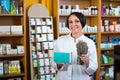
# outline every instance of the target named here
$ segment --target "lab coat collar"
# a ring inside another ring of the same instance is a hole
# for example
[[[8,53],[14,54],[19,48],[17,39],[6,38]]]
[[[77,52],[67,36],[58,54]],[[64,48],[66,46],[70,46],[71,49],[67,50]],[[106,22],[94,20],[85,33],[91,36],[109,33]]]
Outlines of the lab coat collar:
[[[80,37],[76,38],[76,39],[71,36],[71,32],[68,36],[69,37],[76,42],[80,41],[78,40],[83,40],[85,36],[83,33]]]

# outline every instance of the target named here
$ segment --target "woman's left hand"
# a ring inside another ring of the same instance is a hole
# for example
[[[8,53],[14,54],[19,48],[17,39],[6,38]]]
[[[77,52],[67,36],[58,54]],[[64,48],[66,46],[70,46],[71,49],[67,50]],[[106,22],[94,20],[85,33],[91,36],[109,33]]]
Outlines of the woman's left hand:
[[[86,54],[82,54],[80,57],[81,60],[87,65],[89,65],[89,58]]]

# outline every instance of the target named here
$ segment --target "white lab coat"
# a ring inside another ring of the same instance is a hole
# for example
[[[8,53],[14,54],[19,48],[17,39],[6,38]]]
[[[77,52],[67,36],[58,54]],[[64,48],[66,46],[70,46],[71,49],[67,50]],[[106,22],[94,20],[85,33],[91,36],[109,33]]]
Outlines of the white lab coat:
[[[62,68],[59,70],[58,71],[58,72],[56,76],[55,80],[90,80],[90,79],[89,75],[93,74],[96,70],[98,66],[97,57],[96,47],[94,42],[90,39],[87,37],[83,35],[76,39],[75,41],[74,37],[73,39],[70,34],[68,35],[59,37],[55,42],[55,46],[54,51],[60,51],[64,52],[63,51],[72,53],[72,64],[69,64],[66,70],[63,71],[62,69],[65,68],[63,67],[67,65],[65,63]],[[78,65],[77,62],[77,58],[76,43],[80,40],[82,40],[86,42],[88,46],[88,51],[87,56],[88,54],[90,61],[89,59],[89,64],[88,66],[84,64],[85,65]],[[53,67],[57,70],[56,64],[54,63],[53,62]]]

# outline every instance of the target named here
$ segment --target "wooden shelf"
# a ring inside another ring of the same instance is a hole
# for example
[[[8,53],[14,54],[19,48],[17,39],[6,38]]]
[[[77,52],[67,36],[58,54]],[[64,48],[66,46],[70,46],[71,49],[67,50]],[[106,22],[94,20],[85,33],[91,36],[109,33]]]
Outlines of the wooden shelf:
[[[120,16],[114,16],[106,15],[102,15],[103,18],[120,18]]]
[[[47,74],[45,73],[41,74],[40,72],[42,72],[40,71],[44,72],[46,66],[47,67],[51,67],[50,64],[51,66],[50,61],[50,57],[49,53],[50,55],[52,51],[53,53],[53,47],[50,47],[49,44],[51,45],[55,44],[53,43],[54,37],[53,35],[54,31],[53,33],[54,27],[53,29],[53,24],[49,25],[50,26],[45,25],[42,26],[42,25],[36,28],[37,25],[31,26],[33,25],[29,24],[29,27],[30,32],[34,30],[34,31],[43,30],[42,27],[44,26],[47,28],[51,28],[50,29],[47,33],[47,30],[46,32],[42,32],[42,31],[38,33],[34,33],[33,35],[33,33],[29,33],[29,35],[30,39],[29,37],[30,44],[29,49],[30,47],[30,58],[31,68],[30,66],[31,70],[31,80],[34,80],[36,77],[36,79],[40,79],[40,77],[44,75],[44,76],[48,75],[48,74],[54,75],[53,73],[51,74],[51,72],[50,68],[47,70],[49,70]],[[51,16],[47,17],[35,17],[29,16],[29,22],[30,24],[31,19],[39,19],[41,23],[43,20],[47,23],[46,19],[48,19],[52,22],[50,23],[53,23],[53,18]],[[35,61],[37,62],[37,66],[36,67]],[[34,20],[35,24],[36,23],[38,22]],[[41,66],[41,61],[43,61],[42,65]],[[51,35],[51,40],[49,35],[49,34]],[[42,58],[39,58],[39,56],[42,56]],[[47,63],[46,61],[45,59],[47,59]],[[43,69],[39,68],[42,67]],[[34,48],[34,50],[31,49]],[[37,57],[32,57],[35,56]],[[33,76],[36,75],[38,76]],[[36,36],[37,34],[37,38]],[[45,44],[46,43],[48,44]],[[46,47],[48,48],[45,48]],[[39,54],[41,55],[38,55]],[[41,71],[40,70],[41,69]]]
[[[20,57],[24,57],[24,54],[12,54],[8,55],[0,55],[0,59],[3,58],[9,58]]]
[[[87,17],[97,17],[99,15],[84,15]],[[62,14],[64,15],[59,15],[59,17],[67,17],[69,15],[65,14],[67,15]]]
[[[73,9],[77,3],[78,6],[79,4],[80,9],[84,10],[82,9],[87,8],[90,6],[96,6],[98,9],[98,14],[96,15],[85,15],[86,19],[86,24],[92,27],[93,26],[97,26],[97,30],[98,28],[97,32],[83,32],[86,36],[89,35],[95,35],[95,40],[94,40],[97,44],[96,43],[97,48],[98,58],[100,57],[99,53],[100,55],[100,42],[101,36],[100,31],[101,27],[100,29],[101,21],[101,16],[99,11],[101,10],[101,0],[96,0],[98,1],[94,0],[57,0],[57,1],[55,0],[52,2],[57,3],[52,7],[54,7],[53,9],[54,13],[53,11],[53,17],[57,18],[55,20],[56,25],[55,23],[55,34],[56,32],[55,36],[56,40],[59,36],[69,34],[67,33],[60,33],[59,28],[62,27],[58,24],[61,22],[62,24],[62,22],[66,22],[66,19],[68,15],[63,15],[59,14],[59,10],[61,5],[63,5],[63,4],[67,6],[67,5],[71,5]],[[99,76],[100,76],[98,72],[100,72],[99,68],[96,72],[95,77],[95,78],[99,80],[100,79]],[[100,62],[101,61],[98,61],[98,65]]]
[[[101,51],[113,51],[115,49],[113,48],[102,48]]]
[[[5,75],[1,76],[0,75],[0,79],[12,77],[16,77],[25,76],[25,74],[23,73],[12,73],[10,74]]]
[[[23,17],[25,15],[23,14],[0,14],[0,17]]]
[[[0,37],[23,37],[25,35],[21,34],[9,34],[11,35],[7,34],[9,35],[5,34],[1,35],[0,33]]]
[[[41,58],[34,58],[31,60],[43,59],[50,59],[50,57],[45,57]]]
[[[27,36],[26,31],[27,31],[26,28],[26,9],[25,11],[26,7],[24,6],[26,6],[25,2],[27,1],[25,0],[15,0],[16,2],[18,1],[18,12],[20,12],[19,9],[21,6],[23,10],[22,9],[23,14],[10,14],[10,12],[9,10],[9,14],[0,14],[0,27],[4,26],[8,25],[7,26],[15,25],[18,26],[16,25],[20,26],[18,25],[22,26],[22,28],[23,34],[10,34],[12,33],[8,34],[0,34],[0,46],[5,48],[2,49],[3,52],[4,51],[4,53],[2,52],[2,54],[0,51],[1,56],[0,54],[0,58],[1,64],[5,65],[4,64],[8,65],[6,67],[4,65],[3,68],[3,73],[1,74],[6,74],[8,75],[0,75],[0,80],[6,80],[11,79],[9,78],[15,79],[19,77],[20,77],[21,80],[27,80],[27,59],[26,54],[27,56],[26,47],[26,34]],[[16,63],[13,62],[17,62],[18,62],[17,64],[21,66],[20,67],[21,73],[18,73],[7,74],[9,71],[8,66],[9,64],[9,67],[11,63],[13,66],[13,63],[16,64]],[[18,46],[20,46],[24,47],[24,54],[15,54],[3,55],[6,54],[7,54],[13,50],[13,53],[17,53],[18,49],[17,51]],[[10,3],[11,5],[11,0]],[[17,4],[16,5],[17,7]],[[10,30],[9,31],[10,33]],[[5,68],[7,69],[4,69]],[[5,70],[7,71],[4,71]]]
[[[108,35],[112,34],[117,35],[115,34],[120,34],[120,32],[103,32],[100,34],[105,35],[106,33],[106,35],[110,34]]]
[[[64,22],[66,21],[66,17],[69,15],[61,15],[59,14],[59,10],[60,6],[64,4],[64,5],[68,6],[66,5],[70,5],[74,8],[76,4],[80,6],[80,9],[83,9],[89,6],[93,6],[91,5],[97,6],[98,10],[98,15],[85,15],[87,20],[87,24],[91,26],[92,26],[96,25],[98,30],[97,29],[97,33],[83,33],[86,34],[95,34],[96,36],[97,49],[98,55],[98,68],[95,75],[95,80],[100,80],[101,78],[100,79],[101,73],[100,75],[101,71],[100,69],[102,65],[103,67],[107,66],[115,65],[113,64],[102,64],[100,63],[101,51],[108,51],[112,54],[114,50],[114,48],[105,49],[101,49],[101,42],[108,41],[108,36],[111,36],[116,38],[120,38],[120,32],[101,32],[101,20],[109,20],[110,22],[113,21],[117,21],[117,23],[120,17],[120,14],[119,16],[103,15],[101,13],[101,5],[104,3],[107,7],[111,2],[112,4],[112,5],[115,9],[118,6],[120,6],[120,0],[54,0],[53,3],[54,5],[52,5],[53,9],[52,12],[53,10],[52,14],[53,12],[53,17],[55,17],[55,34],[56,32],[55,37],[57,38],[61,35],[65,35],[69,33],[60,33],[59,28],[60,27],[59,24],[60,22]],[[56,4],[54,4],[55,2]]]
[[[120,0],[109,0],[110,3],[111,2],[120,2]],[[108,0],[102,0],[107,2],[108,2]]]
[[[106,57],[110,57],[111,58],[113,59],[111,60],[109,60],[109,58],[107,59],[110,61],[114,60],[113,61],[113,62],[109,64],[109,63],[104,64],[100,64],[100,68],[99,69],[102,67],[108,69],[110,68],[108,67],[110,67],[115,66],[115,62],[116,58],[118,60],[120,60],[120,58],[117,54],[116,56],[114,52],[115,49],[113,48],[110,48],[106,49],[100,49]],[[120,32],[103,32],[99,33],[101,34],[101,42],[109,42],[109,37],[110,35],[111,39],[113,42],[114,43],[116,39],[117,40],[119,37],[120,39]],[[108,15],[101,15],[101,20],[103,21],[102,25],[104,26],[104,20],[108,20],[110,22],[108,23],[110,26],[113,21],[116,21],[116,24],[119,24],[119,21],[118,23],[120,16],[120,15],[118,16],[116,16],[112,15],[114,16]],[[118,5],[119,7],[120,0],[108,0],[110,1],[106,0],[101,0],[103,5],[103,3],[108,7],[110,4],[110,2],[115,9]],[[113,75],[113,78],[116,80],[115,77],[117,76]],[[114,69],[116,68],[114,67],[113,70],[114,75],[115,74]],[[105,77],[104,75],[106,75],[107,71],[104,72],[106,73],[102,76]],[[116,44],[112,44],[112,46],[116,45]],[[99,74],[100,76],[100,72],[99,70]],[[102,54],[101,52],[101,54],[102,56]],[[114,28],[115,30],[115,27]]]
[[[114,66],[114,64],[101,64],[101,67],[110,66]]]

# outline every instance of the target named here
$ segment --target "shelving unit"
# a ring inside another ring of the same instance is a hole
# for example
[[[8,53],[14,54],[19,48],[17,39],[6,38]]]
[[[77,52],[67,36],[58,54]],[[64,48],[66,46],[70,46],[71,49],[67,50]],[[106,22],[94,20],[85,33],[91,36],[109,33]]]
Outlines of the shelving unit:
[[[101,32],[101,39],[102,37],[101,43],[102,43],[104,44],[105,42],[105,46],[106,46],[106,43],[108,43],[108,47],[105,47],[104,48],[106,49],[101,49],[101,55],[105,54],[103,53],[106,52],[104,53],[108,52],[109,55],[112,54],[110,55],[114,54],[114,47],[112,46],[118,45],[120,40],[119,39],[120,32],[119,28],[118,28],[120,23],[119,22],[120,16],[119,12],[116,11],[120,11],[118,10],[120,9],[116,8],[120,6],[120,1],[118,0],[108,0],[110,1],[106,0],[101,0],[102,4],[101,2],[101,7],[104,5],[104,7],[105,5],[108,10],[109,8],[109,12],[110,13],[106,14],[101,14],[102,25],[103,27],[104,25],[104,30],[105,31]],[[107,79],[114,80],[115,76],[114,73],[115,75],[114,70],[114,57],[111,58],[113,58],[109,64],[109,62],[105,64],[101,64],[101,65],[100,67],[105,69],[105,71],[103,70],[101,70],[101,73],[103,73],[101,77],[101,79]],[[101,8],[101,9],[101,13],[103,13],[103,8]],[[108,25],[107,25],[105,24],[106,22],[104,21],[108,21]],[[108,26],[108,30],[107,31],[107,26]],[[107,58],[108,60],[110,59],[108,58]],[[109,68],[113,67],[112,68],[112,69]],[[110,56],[105,56],[108,57]],[[113,8],[110,8],[111,7]]]
[[[73,10],[74,9],[76,8],[75,5],[79,6],[80,9],[85,9],[91,6],[96,6],[98,11],[98,13],[94,15],[93,14],[91,15],[87,15],[85,14],[87,21],[87,25],[91,26],[92,27],[96,25],[97,27],[97,32],[84,32],[85,35],[94,35],[96,36],[95,40],[97,48],[98,60],[98,68],[95,74],[95,80],[101,80],[101,67],[106,67],[115,65],[113,64],[115,63],[105,64],[101,64],[101,57],[102,53],[108,51],[112,54],[114,53],[114,48],[101,48],[101,43],[105,41],[108,41],[108,36],[112,36],[114,38],[119,38],[120,33],[119,31],[117,32],[102,32],[101,27],[102,29],[103,23],[104,20],[115,21],[118,23],[118,21],[120,18],[120,14],[118,15],[119,14],[107,15],[103,15],[102,12],[102,4],[107,5],[104,7],[109,6],[110,3],[112,3],[112,7],[115,8],[118,6],[120,6],[120,0],[54,0],[53,3],[57,3],[53,5],[53,13],[55,28],[54,28],[56,35],[55,33],[55,38],[57,38],[61,35],[69,34],[65,32],[66,33],[61,33],[60,29],[61,25],[61,23],[62,21],[64,26],[65,25],[66,19],[68,15],[68,13],[67,15],[65,11],[64,13],[63,7],[67,12],[68,7],[71,6]],[[63,10],[60,10],[61,9]],[[61,14],[62,13],[64,14]]]
[[[75,9],[77,7],[78,9],[78,6],[81,10],[85,10],[83,9],[94,6],[98,9],[97,14],[96,13],[94,14],[90,13],[92,14],[85,14],[87,21],[87,25],[92,27],[97,26],[97,31],[95,32],[84,32],[85,34],[86,35],[90,37],[90,36],[94,36],[95,40],[94,40],[96,44],[97,48],[98,58],[98,63],[100,63],[99,59],[100,59],[100,45],[101,37],[100,30],[101,20],[100,22],[101,18],[101,11],[100,13],[101,7],[100,8],[101,4],[101,1],[99,0],[95,1],[97,0],[55,0],[52,2],[56,3],[53,7],[53,12],[54,10],[53,14],[54,18],[54,23],[56,24],[55,31],[53,31],[57,34],[55,34],[55,38],[57,38],[61,35],[68,33],[70,32],[61,33],[60,29],[61,27],[61,21],[65,26],[66,19],[69,13],[67,13],[67,14],[63,12],[62,14],[62,8],[65,7],[65,9],[68,9],[68,6],[71,6],[72,9]],[[97,72],[100,72],[100,70],[99,68],[95,74],[95,78],[97,78],[101,75]],[[97,80],[99,80],[98,78]]]
[[[33,80],[49,80],[49,79],[53,80],[55,75],[55,72],[51,65],[51,58],[53,50],[54,38],[54,34],[53,36],[54,32],[53,23],[53,19],[50,15],[49,17],[49,13],[47,9],[44,5],[37,3],[38,4],[34,4],[31,6],[30,7],[28,11],[29,28],[29,43],[30,47],[29,45],[30,59],[30,73],[31,71],[30,77],[31,75],[30,79]],[[39,11],[41,12],[36,12]]]
[[[53,43],[54,45],[53,41],[54,39],[53,26],[52,22],[53,23],[52,17],[41,17],[37,16],[39,17],[29,17],[29,27],[30,31],[29,29],[30,37],[30,53],[31,59],[30,57],[31,61],[31,80],[41,79],[42,80],[46,80],[50,79],[53,80],[55,71],[54,70],[51,66],[51,55],[53,51]]]
[[[82,9],[92,6],[96,6],[99,10],[99,4],[100,2],[99,1],[95,2],[94,1],[96,0],[80,0],[82,1],[76,0],[57,0],[52,2],[56,3],[53,8],[54,12],[53,11],[53,15],[55,18],[55,23],[57,27],[55,27],[55,33],[56,33],[55,37],[56,39],[59,35],[70,32],[68,31],[69,32],[65,31],[67,32],[61,32],[61,30],[60,29],[64,26],[60,26],[61,24],[65,25],[66,19],[69,13],[69,11],[67,14],[67,11],[68,7],[72,7],[70,8],[75,9],[76,7],[80,7],[78,8]],[[96,24],[96,26],[100,25],[100,21],[99,23],[100,19],[99,21],[100,18],[98,18],[99,12],[97,14],[85,15],[87,19],[87,24],[89,24],[91,26],[95,26]],[[66,10],[64,12],[63,8],[64,6]],[[92,3],[93,2],[95,3]],[[83,4],[85,5],[82,5]]]
[[[1,64],[0,69],[1,67],[0,75],[0,80],[8,80],[12,79],[27,80],[27,62],[26,53],[27,55],[26,50],[26,19],[25,4],[25,0],[17,0],[15,1],[19,4],[18,5],[16,4],[18,9],[18,13],[11,14],[11,9],[9,13],[0,13],[0,28],[4,26],[8,26],[10,27],[9,34],[7,34],[1,33],[5,30],[4,28],[2,32],[2,28],[0,31],[0,46],[1,46],[0,48],[1,52],[0,50],[1,55],[0,56],[0,62]],[[23,29],[19,32],[19,29],[18,32],[18,33],[14,33],[13,35],[13,33],[16,29],[13,31],[11,31],[12,26],[17,26],[17,28],[21,28]],[[10,70],[10,66],[12,68],[14,67],[15,68],[16,66],[20,67],[16,69],[20,69],[20,71],[15,70],[13,71]],[[18,51],[20,50],[16,49],[19,47],[18,46],[22,46],[22,51],[25,52],[20,54]],[[3,50],[3,46],[4,44],[6,45],[5,50],[4,50]],[[20,62],[18,64],[14,63],[16,62]],[[6,51],[5,52],[5,54],[3,54],[3,51]],[[9,6],[10,8],[12,7],[10,6]],[[8,62],[6,63],[3,62]],[[2,11],[4,11],[3,9]],[[21,12],[22,10],[22,14]],[[3,70],[3,74],[2,72]],[[7,47],[8,46],[10,47]]]

